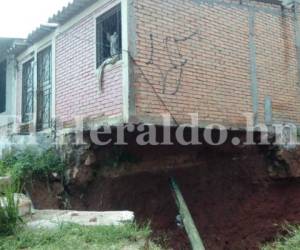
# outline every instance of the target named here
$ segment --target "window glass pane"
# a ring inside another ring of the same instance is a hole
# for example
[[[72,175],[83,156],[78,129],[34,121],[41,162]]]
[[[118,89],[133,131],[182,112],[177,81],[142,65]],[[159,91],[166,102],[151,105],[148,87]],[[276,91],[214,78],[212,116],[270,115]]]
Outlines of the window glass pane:
[[[6,61],[5,61],[0,64],[0,113],[5,112],[6,110]]]

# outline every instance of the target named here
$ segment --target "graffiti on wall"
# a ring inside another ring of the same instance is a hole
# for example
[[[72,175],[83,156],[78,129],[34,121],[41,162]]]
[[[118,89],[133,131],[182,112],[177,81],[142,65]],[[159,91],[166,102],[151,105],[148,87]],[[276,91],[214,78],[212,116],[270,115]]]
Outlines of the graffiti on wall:
[[[185,69],[188,65],[189,60],[189,55],[182,52],[182,45],[187,42],[191,41],[194,37],[199,35],[199,31],[195,31],[189,35],[179,38],[177,37],[167,36],[163,39],[162,43],[164,51],[167,56],[167,63],[163,63],[165,64],[161,66],[161,62],[156,61],[156,57],[157,51],[154,42],[154,36],[152,33],[149,35],[150,53],[148,61],[146,62],[144,66],[148,66],[151,65],[156,68],[159,72],[160,78],[159,85],[162,86],[161,94],[175,95],[179,92],[182,85],[184,72]],[[148,78],[143,72],[141,65],[137,65],[140,72],[143,77]],[[174,88],[167,88],[170,83]],[[149,79],[146,79],[147,83],[151,84],[151,80],[150,82]]]

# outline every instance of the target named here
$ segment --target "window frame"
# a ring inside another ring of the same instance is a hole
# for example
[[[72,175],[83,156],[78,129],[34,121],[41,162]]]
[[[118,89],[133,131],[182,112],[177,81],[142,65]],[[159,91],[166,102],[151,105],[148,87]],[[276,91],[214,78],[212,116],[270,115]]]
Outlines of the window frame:
[[[21,100],[19,106],[18,104],[18,109],[20,113],[20,129],[25,128],[26,132],[28,132],[27,126],[32,126],[35,132],[40,133],[47,133],[51,131],[52,122],[55,117],[55,88],[56,84],[55,79],[55,34],[51,34],[50,36],[46,38],[34,45],[22,54],[17,58],[19,66],[21,66],[18,74],[20,74],[20,81],[18,81],[18,85],[20,89],[21,97],[23,96],[23,65],[27,62],[33,59],[34,64],[33,69],[34,69],[33,90],[33,112],[32,119],[28,122],[23,122],[22,116],[23,108],[23,100]],[[37,57],[39,53],[48,48],[51,47],[51,94],[52,92],[50,103],[51,101],[50,108],[51,112],[50,116],[50,120],[51,124],[50,124],[49,128],[37,129],[37,109],[38,111],[37,102],[37,94],[38,94],[37,90],[38,85],[37,64]]]
[[[121,34],[120,38],[120,46],[119,61],[122,60],[123,34],[122,29],[123,24],[122,23],[122,6],[121,2],[117,2],[114,6],[112,6],[94,17],[95,29],[95,61],[96,69],[98,69],[103,62],[109,58],[100,59],[99,60],[101,52],[99,43],[102,47],[102,45],[100,41],[103,39],[99,38],[98,40],[99,35],[98,31],[98,27],[99,23],[100,23],[106,20],[106,19],[119,12],[120,13],[119,18],[120,25],[118,25],[120,34]]]

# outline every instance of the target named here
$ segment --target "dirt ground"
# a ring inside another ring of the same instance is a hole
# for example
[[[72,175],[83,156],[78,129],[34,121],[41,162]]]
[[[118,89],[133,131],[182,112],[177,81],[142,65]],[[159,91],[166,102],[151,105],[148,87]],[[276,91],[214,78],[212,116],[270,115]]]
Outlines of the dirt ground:
[[[179,185],[207,249],[212,250],[258,249],[261,244],[272,240],[281,229],[282,224],[286,222],[295,223],[300,223],[300,182],[294,179],[272,180],[268,174],[268,163],[265,156],[263,149],[255,148],[241,148],[233,150],[217,150],[213,148],[198,151],[192,149],[185,152],[197,154],[193,159],[194,166],[190,167],[157,171],[152,171],[148,169],[141,170],[134,174],[117,177],[105,177],[99,175],[87,186],[83,188],[68,186],[71,209],[96,211],[115,210],[134,210],[138,222],[145,223],[150,220],[154,233],[154,238],[158,237],[160,241],[165,237],[171,249],[190,249],[188,240],[183,230],[177,227],[175,218],[178,213],[170,188],[169,177],[175,177]],[[59,201],[55,200],[55,195],[45,196],[45,187],[41,189],[42,184],[35,184],[32,195],[35,205],[38,209],[59,207]],[[143,157],[144,161],[138,165],[153,165],[163,160],[159,159],[166,156],[158,157],[157,150],[149,149]],[[174,151],[166,150],[172,155],[185,154],[180,148]],[[184,156],[180,164],[187,159]]]

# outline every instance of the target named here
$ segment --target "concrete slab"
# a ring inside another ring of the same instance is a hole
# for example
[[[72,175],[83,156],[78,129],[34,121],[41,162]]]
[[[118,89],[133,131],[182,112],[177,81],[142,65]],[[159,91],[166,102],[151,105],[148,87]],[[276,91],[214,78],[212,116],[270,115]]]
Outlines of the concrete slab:
[[[35,213],[32,215],[31,219],[27,224],[29,227],[37,229],[48,229],[55,228],[55,226],[59,226],[62,224],[72,223],[85,226],[112,226],[110,225],[118,226],[123,225],[126,223],[132,223],[134,220],[134,213],[129,211],[115,211],[99,212],[79,211],[57,210],[35,210]]]

